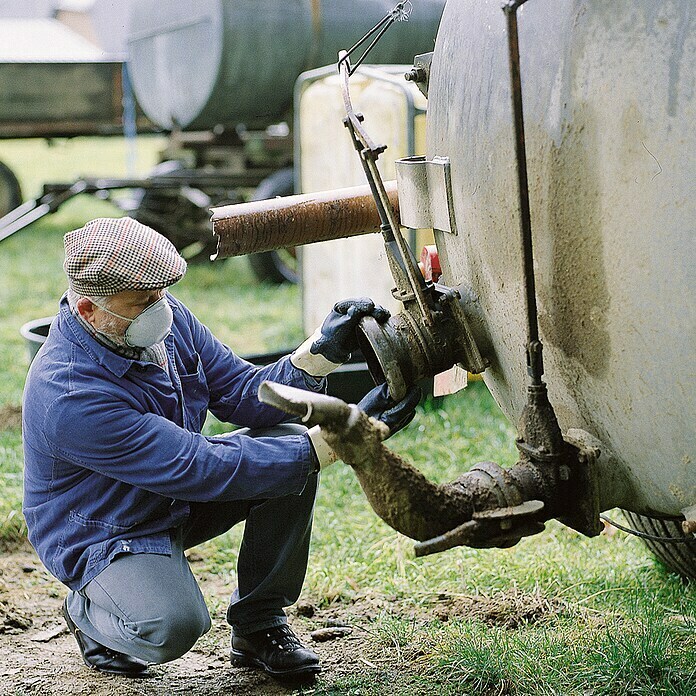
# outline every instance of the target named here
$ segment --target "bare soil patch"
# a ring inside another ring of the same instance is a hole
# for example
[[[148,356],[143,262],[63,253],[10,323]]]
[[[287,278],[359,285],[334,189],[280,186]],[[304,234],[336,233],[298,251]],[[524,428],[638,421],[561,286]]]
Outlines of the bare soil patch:
[[[22,415],[21,406],[12,404],[4,404],[0,406],[0,430],[6,430],[21,428]]]
[[[96,696],[118,696],[132,694],[147,696],[237,694],[241,696],[299,693],[303,689],[281,685],[257,670],[231,666],[228,658],[230,633],[224,615],[231,588],[224,578],[197,572],[213,621],[213,627],[188,654],[172,663],[149,667],[153,675],[147,679],[133,680],[99,674],[84,666],[73,638],[65,628],[60,609],[67,589],[49,575],[31,549],[27,548],[0,556],[0,696],[36,695],[47,696],[85,695]],[[356,631],[344,638],[323,642],[312,642],[309,632],[326,626],[325,612],[313,611],[310,603],[300,604],[300,611],[313,616],[299,616],[296,609],[290,612],[290,622],[303,641],[320,655],[325,675],[356,674],[367,666],[359,659],[367,634]]]
[[[560,615],[571,611],[571,607],[558,598],[548,598],[539,591],[523,592],[515,588],[504,592],[496,593],[490,596],[480,595],[440,595],[433,611],[435,617],[444,622],[452,618],[474,618],[488,625],[502,627],[508,629],[515,629],[525,625],[538,623],[548,620],[554,620]]]
[[[228,658],[230,631],[225,621],[225,611],[232,583],[230,578],[201,571],[201,558],[194,554],[189,558],[207,601],[214,626],[187,655],[171,663],[149,667],[152,675],[149,679],[133,680],[99,674],[84,666],[73,638],[66,630],[60,610],[67,589],[49,575],[29,546],[0,556],[0,696],[64,696],[68,695],[117,696],[132,694],[146,696],[237,694],[243,696],[322,692],[322,685],[340,683],[345,678],[368,674],[383,676],[393,670],[418,672],[423,666],[421,646],[392,644],[388,632],[379,629],[380,620],[393,616],[420,624],[473,618],[489,624],[513,629],[523,624],[551,620],[566,609],[560,602],[545,598],[539,593],[510,592],[489,597],[449,594],[407,599],[385,596],[366,591],[349,603],[337,603],[320,606],[311,597],[302,600],[289,611],[290,623],[303,641],[319,654],[324,671],[315,687],[299,688],[280,684],[259,671],[231,665]],[[310,632],[333,626],[349,626],[353,630],[347,635],[324,642],[311,641]]]

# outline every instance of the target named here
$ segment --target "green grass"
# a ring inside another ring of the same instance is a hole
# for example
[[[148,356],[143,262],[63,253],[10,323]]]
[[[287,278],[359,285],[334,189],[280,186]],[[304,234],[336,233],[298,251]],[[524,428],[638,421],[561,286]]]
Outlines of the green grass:
[[[129,152],[122,138],[61,138],[48,141],[37,139],[0,141],[0,159],[12,169],[18,177],[25,200],[40,195],[43,183],[60,183],[71,182],[81,177],[115,177],[147,174],[159,160],[158,156],[165,143],[164,136],[143,136],[138,138],[135,150],[135,171],[129,172]]]
[[[337,613],[366,637],[363,667],[346,673],[326,674],[314,694],[545,694],[612,695],[685,694],[696,693],[696,591],[658,564],[639,541],[620,534],[589,540],[557,523],[550,523],[546,532],[507,550],[456,549],[433,557],[415,559],[411,542],[395,533],[372,513],[351,470],[339,464],[322,474],[311,557],[303,596],[324,611]],[[30,319],[53,314],[66,285],[62,270],[62,233],[93,217],[114,212],[107,204],[83,198],[0,245],[0,407],[6,415],[19,405],[28,361],[18,327]],[[193,267],[173,291],[223,340],[241,354],[294,346],[302,340],[299,290],[257,285],[243,258],[207,267]],[[439,404],[427,401],[410,427],[390,440],[390,445],[437,481],[451,480],[471,464],[486,459],[510,464],[515,460],[514,433],[483,385],[478,383]],[[0,429],[0,538],[6,546],[19,542],[25,533],[20,510],[22,458],[20,430],[9,421],[9,428]],[[49,149],[40,143],[0,143],[0,157],[15,166],[27,191],[39,185],[40,177],[62,179]],[[241,530],[236,529],[200,548],[204,571],[234,574]],[[104,173],[116,173],[117,141],[106,141],[95,155],[70,143],[70,171],[87,171],[96,160]],[[157,142],[146,142],[142,159],[154,158]],[[226,428],[209,421],[208,433]]]

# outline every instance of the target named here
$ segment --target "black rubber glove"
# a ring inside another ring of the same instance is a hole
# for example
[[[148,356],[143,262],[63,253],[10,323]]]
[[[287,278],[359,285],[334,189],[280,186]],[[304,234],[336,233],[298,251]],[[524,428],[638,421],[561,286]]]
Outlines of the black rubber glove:
[[[421,389],[416,385],[412,386],[402,400],[397,402],[389,397],[387,384],[385,383],[374,388],[356,405],[369,416],[386,423],[390,430],[390,436],[402,429],[412,421],[415,415],[415,410],[422,395]]]
[[[375,303],[370,299],[365,297],[347,299],[336,303],[332,311],[323,322],[321,329],[321,336],[313,342],[310,349],[312,354],[320,354],[332,363],[341,364],[349,360],[352,352],[358,349],[356,330],[359,322],[365,316],[372,316],[381,324],[390,318],[390,312]]]

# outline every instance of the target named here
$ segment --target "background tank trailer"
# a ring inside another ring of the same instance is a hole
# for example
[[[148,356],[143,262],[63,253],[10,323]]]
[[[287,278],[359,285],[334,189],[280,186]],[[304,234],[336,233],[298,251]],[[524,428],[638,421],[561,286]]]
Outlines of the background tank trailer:
[[[118,12],[126,12],[123,41],[128,76],[139,108],[150,127],[170,134],[161,162],[145,180],[95,179],[45,186],[43,200],[28,204],[0,220],[0,240],[38,218],[42,211],[51,212],[71,197],[85,192],[107,197],[127,187],[136,194],[116,202],[131,215],[167,235],[188,260],[207,260],[214,248],[210,237],[209,206],[290,194],[294,191],[293,135],[290,129],[294,82],[303,71],[335,62],[338,50],[359,37],[392,8],[392,0],[290,0],[279,4],[276,0],[207,0],[199,2],[143,0],[124,4]],[[419,0],[419,11],[397,36],[386,35],[374,49],[370,60],[384,64],[409,63],[414,53],[431,50],[445,0]],[[298,280],[292,252],[273,250],[249,258],[257,276],[276,282]],[[0,216],[18,205],[18,189],[1,204]],[[45,109],[46,105],[36,101],[34,109]]]

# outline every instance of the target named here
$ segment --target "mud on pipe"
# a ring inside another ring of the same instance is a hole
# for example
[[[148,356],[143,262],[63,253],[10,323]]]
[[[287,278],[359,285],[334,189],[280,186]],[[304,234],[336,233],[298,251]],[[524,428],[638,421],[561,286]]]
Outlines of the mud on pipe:
[[[424,555],[461,545],[480,547],[505,547],[514,545],[523,537],[543,531],[545,521],[560,514],[558,490],[560,482],[550,472],[524,460],[507,470],[491,462],[480,463],[451,483],[439,485],[430,481],[415,467],[383,444],[387,432],[383,423],[370,418],[356,407],[335,398],[265,381],[258,394],[262,401],[301,418],[307,425],[320,425],[325,439],[343,461],[353,468],[370,504],[379,517],[397,531],[420,542],[416,547],[416,555]]]

